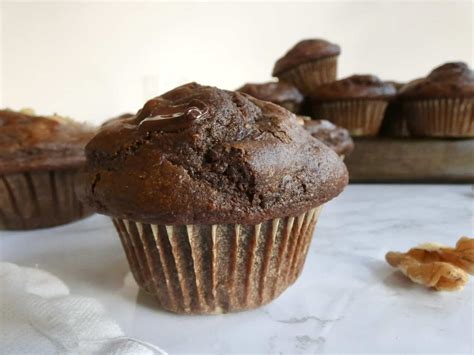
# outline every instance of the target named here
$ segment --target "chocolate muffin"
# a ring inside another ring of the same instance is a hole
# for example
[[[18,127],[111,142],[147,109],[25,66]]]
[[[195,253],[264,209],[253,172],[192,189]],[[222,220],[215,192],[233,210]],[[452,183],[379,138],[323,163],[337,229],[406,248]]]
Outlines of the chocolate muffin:
[[[88,199],[96,211],[112,217],[121,239],[134,277],[141,288],[155,297],[162,308],[179,313],[217,313],[250,309],[268,303],[293,283],[301,272],[321,205],[339,194],[348,182],[347,170],[337,154],[309,135],[296,121],[293,114],[277,105],[256,99],[248,95],[190,83],[148,101],[136,116],[116,121],[103,127],[87,146],[89,184]]]
[[[0,190],[0,229],[23,230],[55,226],[76,220],[91,214],[90,210],[84,207],[80,197],[81,191],[80,171],[83,167],[85,162],[84,146],[95,133],[94,128],[80,124],[59,116],[46,117],[36,116],[30,111],[16,112],[9,110],[0,110],[0,173],[1,177]]]
[[[336,80],[337,72],[337,59],[341,51],[339,46],[322,39],[308,39],[299,42],[293,47],[281,58],[275,64],[272,75],[282,81],[288,82],[296,86],[303,94],[311,96],[314,89],[319,85]]]
[[[411,82],[400,90],[399,96],[404,114],[406,117],[410,133],[417,136],[446,137],[474,137],[474,73],[465,63],[459,62],[445,64],[435,69],[425,78]]]
[[[389,101],[396,94],[396,90],[393,84],[387,83],[372,75],[354,75],[344,79],[322,85],[313,91],[312,102],[312,116],[326,118],[335,124],[347,128],[352,136],[374,136],[378,134],[383,118],[384,112]]]
[[[354,148],[354,143],[347,129],[337,126],[326,120],[311,120],[305,119],[303,122],[305,129],[315,138],[317,138],[343,158],[351,153]]]
[[[272,102],[285,108],[294,113],[298,113],[299,109],[304,98],[297,88],[288,83],[282,82],[268,82],[270,83],[255,84],[249,83],[236,90],[248,94],[260,100]]]
[[[395,97],[389,102],[384,114],[382,125],[380,131],[381,135],[392,137],[406,137],[410,136],[406,120],[403,114],[401,104],[398,98],[398,93],[401,89],[401,88],[407,84],[393,81],[387,81],[395,87],[397,93]]]

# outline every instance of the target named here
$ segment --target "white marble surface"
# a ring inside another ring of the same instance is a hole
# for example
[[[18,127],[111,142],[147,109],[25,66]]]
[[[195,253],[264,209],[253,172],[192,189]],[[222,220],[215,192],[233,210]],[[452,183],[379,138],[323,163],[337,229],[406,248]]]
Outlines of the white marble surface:
[[[96,216],[67,226],[32,232],[0,232],[1,260],[44,269],[59,277],[76,294],[93,297],[102,303],[128,336],[135,337],[157,345],[171,354],[182,353],[425,353],[473,354],[474,350],[474,289],[472,279],[461,293],[437,293],[411,283],[384,263],[384,255],[389,250],[405,250],[422,242],[437,241],[452,246],[461,235],[473,235],[473,190],[469,185],[351,185],[342,195],[325,206],[321,215],[302,275],[296,283],[275,301],[260,309],[243,313],[213,316],[180,316],[164,312],[154,307],[152,299],[139,291],[129,272],[125,257],[112,225],[106,217]]]

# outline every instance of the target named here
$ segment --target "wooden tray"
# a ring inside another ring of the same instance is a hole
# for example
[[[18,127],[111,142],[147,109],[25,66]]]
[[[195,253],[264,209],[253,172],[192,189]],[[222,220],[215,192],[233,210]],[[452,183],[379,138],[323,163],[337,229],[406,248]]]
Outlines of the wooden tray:
[[[350,182],[474,182],[474,139],[453,139],[403,138],[354,138],[355,148],[352,154],[345,159],[350,175]]]

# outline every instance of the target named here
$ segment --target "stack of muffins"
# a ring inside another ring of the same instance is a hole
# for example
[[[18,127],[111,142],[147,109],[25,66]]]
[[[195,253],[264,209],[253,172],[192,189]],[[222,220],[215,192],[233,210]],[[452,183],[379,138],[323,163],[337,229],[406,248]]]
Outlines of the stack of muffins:
[[[385,82],[372,75],[356,75],[337,81],[337,61],[341,51],[339,45],[320,39],[310,39],[301,41],[294,46],[281,58],[276,63],[273,70],[273,75],[279,79],[279,83],[247,84],[238,90],[262,99],[268,100],[281,105],[280,97],[286,96],[286,104],[291,98],[294,108],[293,112],[311,119],[325,119],[331,121],[338,132],[333,136],[346,139],[341,144],[347,147],[344,155],[349,154],[353,146],[349,136],[375,136],[379,132],[387,105],[397,92],[393,83]],[[339,134],[343,128],[351,134]],[[323,127],[329,128],[329,124],[324,122]],[[314,132],[314,124],[308,124],[313,126],[310,130]],[[297,96],[296,92],[302,93]]]
[[[381,136],[404,137],[410,136],[435,137],[474,137],[474,73],[465,63],[447,63],[435,69],[425,78],[415,80],[405,85],[400,83],[384,81],[373,75],[354,75],[337,81],[337,60],[340,53],[340,46],[321,39],[312,39],[299,42],[277,61],[272,74],[279,79],[279,83],[247,84],[238,90],[288,107],[289,100],[295,113],[317,119],[326,119],[337,125],[347,129],[352,136],[365,137]],[[296,94],[298,90],[305,97]],[[285,97],[284,104],[281,97]]]

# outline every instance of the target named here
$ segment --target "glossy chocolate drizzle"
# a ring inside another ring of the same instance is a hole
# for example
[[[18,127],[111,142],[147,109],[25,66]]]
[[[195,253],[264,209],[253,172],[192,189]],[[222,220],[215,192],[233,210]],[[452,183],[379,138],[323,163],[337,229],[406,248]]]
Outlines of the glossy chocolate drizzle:
[[[206,104],[199,100],[195,99],[183,104],[174,105],[159,99],[154,99],[149,101],[139,113],[138,115],[140,131],[153,131],[172,132],[187,128],[195,121],[202,118],[208,114],[209,110]]]

